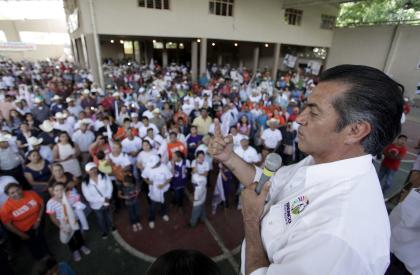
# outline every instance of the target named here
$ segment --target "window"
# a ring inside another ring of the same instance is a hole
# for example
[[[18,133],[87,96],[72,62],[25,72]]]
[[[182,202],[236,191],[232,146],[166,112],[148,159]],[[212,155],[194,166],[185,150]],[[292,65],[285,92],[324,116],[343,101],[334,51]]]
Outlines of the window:
[[[297,26],[301,25],[301,21],[303,13],[303,11],[302,10],[292,9],[286,9],[285,12],[285,16],[284,18],[286,23],[290,25],[297,25]]]
[[[165,46],[166,49],[177,49],[177,43],[171,42],[167,42]]]
[[[154,40],[153,44],[153,48],[156,49],[163,49],[163,43],[161,42],[155,42]]]
[[[154,9],[158,9],[163,10],[161,9],[169,10],[169,0],[138,0],[138,6],[141,7]]]
[[[335,16],[325,15],[321,15],[321,29],[328,29],[330,30],[334,28],[335,26],[336,21],[336,17]]]
[[[212,14],[222,16],[233,16],[233,12],[234,0],[210,0],[209,3],[209,10],[210,14]]]
[[[133,50],[133,45],[132,41],[123,41],[124,54],[127,55],[131,55],[135,52]]]
[[[7,41],[6,37],[5,32],[0,30],[0,42],[7,42]]]
[[[43,45],[69,45],[70,43],[70,39],[68,34],[66,33],[58,33],[40,32],[20,31],[19,34],[21,42],[31,43]]]

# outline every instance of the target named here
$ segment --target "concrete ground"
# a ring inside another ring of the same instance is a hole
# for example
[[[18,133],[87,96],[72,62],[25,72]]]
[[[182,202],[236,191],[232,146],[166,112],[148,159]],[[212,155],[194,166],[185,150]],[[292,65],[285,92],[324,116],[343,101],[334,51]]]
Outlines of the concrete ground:
[[[215,259],[222,270],[222,274],[230,275],[237,274],[240,262],[239,247],[243,234],[242,224],[240,212],[232,207],[226,210],[219,210],[215,217],[211,215],[208,207],[207,211],[209,219],[205,224],[200,224],[196,229],[188,229],[186,225],[191,211],[190,207],[186,208],[185,213],[179,212],[172,207],[169,215],[172,219],[170,223],[158,221],[154,232],[146,227],[142,232],[132,233],[126,225],[126,213],[123,209],[116,218],[119,233],[111,236],[106,240],[101,239],[97,227],[95,217],[89,215],[89,221],[92,228],[86,235],[87,244],[92,250],[92,254],[83,258],[82,262],[74,263],[67,248],[59,242],[57,230],[47,221],[46,226],[46,233],[50,248],[58,260],[68,262],[78,275],[112,275],[123,274],[127,275],[144,274],[154,257],[174,248],[192,248],[201,250]],[[420,136],[420,109],[414,109],[403,127],[403,131],[409,138],[408,146],[410,153],[406,160],[402,163],[401,168],[396,174],[392,188],[385,193],[385,197],[390,196],[400,190],[403,185],[417,153],[413,148]],[[19,256],[14,258],[13,264],[17,275],[24,275],[35,274],[36,265],[25,248],[16,248]],[[404,267],[398,263],[390,265],[387,275],[404,274]],[[142,202],[141,212],[143,227],[147,226],[146,221],[145,202]]]

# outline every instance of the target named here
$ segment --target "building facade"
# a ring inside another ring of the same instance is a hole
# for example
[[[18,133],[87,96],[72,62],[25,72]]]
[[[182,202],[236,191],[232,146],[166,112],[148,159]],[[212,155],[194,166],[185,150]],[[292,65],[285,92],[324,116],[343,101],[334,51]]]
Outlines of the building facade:
[[[325,57],[310,53],[327,52],[332,42],[334,21],[339,9],[338,1],[290,0],[265,0],[261,1],[249,0],[106,0],[65,0],[64,4],[67,20],[74,27],[70,34],[73,52],[77,62],[92,69],[96,79],[101,82],[101,64],[106,58],[121,59],[132,59],[147,64],[152,58],[164,66],[171,62],[188,63],[191,67],[194,79],[206,71],[206,67],[209,63],[230,64],[235,67],[244,66],[253,71],[266,66],[275,74],[282,65],[282,58],[286,52],[281,49],[293,47],[296,51],[298,59],[296,66],[303,66],[311,60],[316,60],[324,64]]]

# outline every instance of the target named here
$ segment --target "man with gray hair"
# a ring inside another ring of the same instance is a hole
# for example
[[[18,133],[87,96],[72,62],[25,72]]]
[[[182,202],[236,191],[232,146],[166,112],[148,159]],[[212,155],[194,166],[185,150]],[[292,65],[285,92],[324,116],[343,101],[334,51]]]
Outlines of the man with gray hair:
[[[372,156],[381,152],[385,146],[391,143],[401,130],[400,120],[403,109],[403,87],[379,70],[367,66],[351,65],[342,65],[326,70],[320,77],[320,81],[309,97],[305,108],[298,116],[296,120],[300,126],[298,132],[300,150],[310,155],[296,164],[282,167],[275,173],[259,195],[255,192],[256,182],[261,176],[261,169],[247,163],[233,152],[232,137],[223,137],[218,122],[215,128],[215,136],[209,144],[209,153],[229,168],[246,187],[241,195],[245,237],[242,249],[242,273],[247,275],[316,274],[384,274],[389,264],[390,248],[390,227],[387,213],[375,168],[372,163]]]

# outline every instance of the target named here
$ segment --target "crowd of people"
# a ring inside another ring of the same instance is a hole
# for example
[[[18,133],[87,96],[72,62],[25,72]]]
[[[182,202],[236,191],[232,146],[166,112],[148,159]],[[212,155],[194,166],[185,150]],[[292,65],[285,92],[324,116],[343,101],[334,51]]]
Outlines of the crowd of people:
[[[94,211],[102,238],[106,239],[115,228],[113,221],[113,208],[127,207],[132,232],[140,232],[145,225],[154,230],[158,208],[160,218],[168,223],[171,219],[168,207],[184,208],[187,203],[192,204],[189,226],[194,227],[206,217],[206,204],[209,199],[214,216],[220,206],[242,208],[237,198],[242,186],[225,166],[213,160],[208,151],[209,140],[220,127],[222,134],[232,134],[234,142],[234,152],[248,163],[261,165],[269,152],[278,152],[286,165],[303,159],[304,154],[299,151],[296,118],[317,81],[315,77],[306,75],[301,71],[286,71],[276,79],[271,79],[269,70],[261,70],[253,74],[245,68],[209,65],[207,73],[200,76],[197,83],[191,81],[189,67],[172,63],[165,69],[154,63],[142,65],[133,62],[115,63],[110,61],[103,65],[105,87],[95,84],[91,73],[71,63],[54,61],[33,62],[2,60],[0,66],[0,213],[2,224],[0,228],[0,240],[21,239],[36,260],[51,256],[42,231],[43,220],[47,216],[58,229],[60,241],[68,246],[75,261],[91,253],[84,240],[83,232],[90,228],[86,213]],[[139,208],[139,200],[143,195],[148,201],[147,224],[142,223],[140,217],[146,211]],[[189,202],[184,194],[188,190],[193,191],[193,201]],[[212,173],[216,181],[210,181]]]

